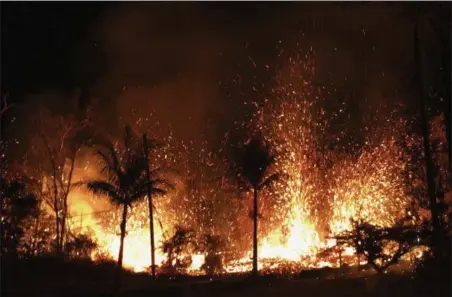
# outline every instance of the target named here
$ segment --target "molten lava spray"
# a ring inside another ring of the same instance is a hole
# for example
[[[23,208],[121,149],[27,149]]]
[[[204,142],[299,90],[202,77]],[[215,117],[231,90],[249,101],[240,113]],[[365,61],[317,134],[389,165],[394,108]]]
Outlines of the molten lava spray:
[[[304,267],[336,266],[336,262],[329,262],[317,256],[322,249],[336,245],[334,240],[328,238],[351,228],[350,219],[362,219],[375,225],[390,226],[402,215],[411,198],[404,191],[404,176],[406,160],[400,137],[406,137],[404,120],[394,117],[380,126],[367,129],[366,142],[357,148],[345,141],[346,132],[331,133],[336,120],[346,111],[343,105],[333,111],[326,111],[324,107],[326,100],[310,82],[310,76],[314,70],[313,64],[290,59],[287,67],[278,76],[268,99],[259,105],[250,122],[240,124],[259,129],[271,144],[276,156],[276,161],[272,170],[282,172],[286,178],[280,180],[274,187],[263,191],[260,198],[259,251],[259,268],[276,269],[280,262],[291,262]],[[229,272],[243,272],[251,269],[251,253],[250,244],[237,243],[238,238],[244,223],[251,225],[246,204],[230,191],[233,185],[227,178],[224,160],[214,156],[207,145],[195,146],[203,148],[194,153],[192,144],[177,144],[174,138],[164,152],[158,152],[159,159],[168,167],[176,166],[180,172],[168,175],[176,187],[168,195],[155,200],[155,241],[158,248],[166,238],[170,237],[176,224],[187,225],[195,230],[197,234],[212,232],[225,238],[233,250],[247,245],[247,250],[240,251],[242,255],[225,261],[225,270]],[[90,231],[100,245],[93,257],[97,258],[104,254],[115,259],[118,253],[120,212],[105,201],[103,212],[99,212],[95,199],[88,193],[79,190],[71,195],[73,215],[84,217],[80,227]],[[148,214],[147,203],[143,200],[132,207],[128,221],[124,252],[124,266],[137,271],[148,270],[150,263]],[[187,273],[198,273],[205,256],[197,254],[192,257],[193,262]],[[167,258],[160,248],[156,250],[156,264],[161,265]],[[345,254],[351,254],[352,250],[347,249]]]

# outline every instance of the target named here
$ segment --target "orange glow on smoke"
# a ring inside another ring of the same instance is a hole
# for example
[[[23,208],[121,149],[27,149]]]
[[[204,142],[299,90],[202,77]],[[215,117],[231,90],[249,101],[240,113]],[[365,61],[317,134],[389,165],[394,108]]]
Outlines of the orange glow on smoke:
[[[329,124],[324,115],[324,110],[316,107],[318,99],[305,81],[297,80],[287,84],[280,78],[275,94],[279,100],[277,104],[265,104],[257,113],[253,125],[261,130],[273,145],[277,158],[274,169],[284,173],[289,177],[259,197],[264,219],[259,222],[259,268],[277,269],[281,261],[297,263],[304,267],[338,266],[337,262],[319,257],[318,252],[327,247],[332,247],[337,243],[330,237],[351,228],[350,218],[361,219],[378,226],[390,226],[402,215],[411,198],[405,195],[403,189],[403,175],[405,167],[403,148],[390,133],[376,140],[368,136],[368,142],[353,156],[334,159],[322,141],[331,142],[321,138]],[[93,255],[94,260],[103,253],[116,260],[119,248],[119,218],[118,211],[113,210],[99,216],[95,214],[92,195],[81,190],[71,194],[71,210],[74,215],[85,213],[81,227],[91,230],[94,237],[99,242],[99,248]],[[147,202],[143,201],[133,207],[128,220],[124,251],[124,266],[135,271],[147,271],[150,265],[149,229]],[[155,199],[156,209],[155,220],[156,264],[160,266],[167,258],[160,248],[166,234],[171,234],[174,227],[174,214],[170,205],[171,199]],[[250,271],[252,250],[244,252],[245,257],[229,260],[225,265],[226,273]],[[198,274],[204,261],[204,255],[194,254],[188,273]],[[343,251],[342,256],[354,256],[354,249],[349,247]],[[385,124],[396,129],[403,125]],[[291,69],[292,75],[298,75],[296,69]],[[275,200],[273,207],[266,199]],[[78,223],[76,217],[73,221],[75,227]],[[223,189],[212,189],[212,193]],[[177,191],[168,195],[179,195]],[[334,163],[326,167],[327,162]],[[113,208],[107,203],[107,209]]]

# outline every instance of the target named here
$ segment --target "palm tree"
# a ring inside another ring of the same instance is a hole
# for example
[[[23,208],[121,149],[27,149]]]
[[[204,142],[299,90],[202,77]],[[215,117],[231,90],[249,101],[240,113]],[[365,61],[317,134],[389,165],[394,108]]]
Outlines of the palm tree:
[[[159,174],[160,168],[155,169],[151,171],[149,168],[149,150],[147,136],[145,133],[143,136],[143,144],[144,154],[146,161],[146,188],[148,200],[149,214],[150,236],[151,258],[151,270],[153,279],[155,280],[156,273],[155,258],[155,250],[154,233],[153,210],[154,206],[152,200],[154,195],[163,195],[167,193],[166,189],[174,187],[163,179],[157,177],[156,174]]]
[[[122,217],[120,225],[120,245],[117,263],[117,271],[115,285],[116,290],[120,287],[120,279],[122,267],[124,248],[124,239],[126,235],[126,228],[128,209],[136,201],[145,197],[148,183],[146,174],[147,162],[140,143],[132,133],[130,127],[126,126],[124,140],[122,148],[115,147],[114,143],[109,143],[101,147],[97,152],[103,166],[102,171],[105,175],[106,179],[102,180],[92,180],[87,182],[87,188],[95,194],[105,195],[110,199],[112,203],[122,208]]]
[[[239,171],[239,177],[245,184],[247,190],[252,189],[254,194],[253,207],[253,275],[257,276],[258,270],[258,243],[257,239],[258,233],[258,193],[263,189],[279,179],[279,173],[269,174],[270,168],[273,165],[275,158],[271,151],[269,146],[266,145],[262,138],[254,137],[245,144],[239,153],[239,157],[236,164]]]

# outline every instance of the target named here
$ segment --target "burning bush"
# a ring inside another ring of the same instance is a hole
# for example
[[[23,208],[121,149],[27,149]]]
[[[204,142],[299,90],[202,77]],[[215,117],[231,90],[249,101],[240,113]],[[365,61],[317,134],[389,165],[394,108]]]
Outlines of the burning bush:
[[[9,255],[17,256],[20,249],[23,249],[26,229],[30,228],[32,223],[28,218],[38,211],[37,205],[37,197],[32,193],[28,191],[26,183],[22,180],[18,179],[9,180],[1,176],[0,180],[1,226],[0,224],[1,241],[1,253]]]
[[[416,229],[412,226],[406,226],[399,224],[393,227],[380,227],[367,223],[362,220],[352,220],[353,229],[350,231],[346,231],[336,237],[338,246],[353,246],[356,250],[356,254],[364,256],[370,266],[380,273],[384,272],[391,265],[398,263],[402,256],[406,254],[415,247],[419,245],[419,235]]]
[[[205,262],[200,268],[204,270],[206,274],[211,276],[215,274],[223,272],[223,266],[222,251],[224,251],[225,245],[224,240],[219,236],[207,234],[202,236],[198,250],[205,255]]]
[[[66,252],[69,257],[73,259],[89,259],[93,251],[97,248],[97,244],[92,238],[84,234],[80,234],[75,236],[70,240],[66,242]]]
[[[167,261],[163,264],[162,268],[162,272],[170,274],[173,274],[185,272],[188,267],[192,264],[192,259],[191,255],[197,246],[194,230],[190,229],[177,225],[175,228],[175,232],[173,236],[163,242],[162,248],[163,252],[167,254]]]

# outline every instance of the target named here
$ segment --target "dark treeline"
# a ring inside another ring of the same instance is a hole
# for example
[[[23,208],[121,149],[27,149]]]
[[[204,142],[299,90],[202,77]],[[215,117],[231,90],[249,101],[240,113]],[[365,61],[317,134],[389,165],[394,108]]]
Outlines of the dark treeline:
[[[227,254],[232,248],[228,239],[212,232],[200,232],[182,224],[176,225],[172,234],[167,234],[161,246],[156,245],[154,238],[154,213],[159,211],[154,200],[166,199],[166,195],[177,187],[171,177],[171,165],[158,153],[162,144],[150,136],[149,130],[125,125],[120,137],[104,128],[100,129],[99,119],[92,113],[96,101],[80,104],[82,96],[75,97],[73,110],[63,114],[54,113],[44,106],[31,112],[26,120],[33,130],[25,157],[12,159],[7,158],[15,140],[3,138],[4,125],[1,126],[0,169],[2,286],[14,291],[12,280],[19,282],[21,274],[32,268],[30,273],[40,273],[34,268],[41,267],[55,274],[60,270],[78,269],[78,274],[102,272],[115,293],[120,291],[134,275],[123,268],[124,244],[127,237],[127,220],[133,207],[140,201],[148,202],[149,237],[151,260],[149,271],[153,280],[184,275],[191,264],[193,252],[206,256],[201,268],[208,278],[224,274],[224,265],[227,261]],[[450,6],[433,7],[432,11],[424,11],[425,5],[413,6],[405,11],[412,20],[413,64],[412,92],[418,99],[418,108],[409,114],[417,114],[416,134],[422,141],[411,152],[407,171],[410,176],[409,180],[418,182],[406,186],[413,199],[407,214],[391,227],[383,228],[358,219],[352,222],[353,229],[336,236],[337,245],[321,253],[339,257],[340,269],[348,269],[341,261],[346,247],[354,247],[359,267],[362,260],[379,274],[384,274],[406,254],[418,247],[428,247],[409,274],[418,281],[419,292],[433,296],[444,296],[450,280],[451,246],[451,122],[450,58],[451,38],[450,24],[451,14]],[[252,193],[252,209],[250,213],[252,224],[252,274],[254,278],[266,272],[258,270],[258,226],[264,214],[259,213],[259,204],[265,196],[272,196],[271,189],[275,182],[285,181],[285,173],[275,170],[275,150],[259,131],[250,130],[235,136],[232,130],[227,145],[225,178],[232,180],[237,192]],[[118,222],[120,243],[117,259],[91,260],[91,255],[98,247],[98,243],[90,235],[79,232],[69,224],[70,216],[69,193],[80,189],[106,197],[121,214]],[[431,75],[424,70],[429,49],[423,44],[422,25],[426,22],[431,22],[439,41],[442,65],[440,74]],[[99,161],[100,175],[81,181],[74,179],[77,161],[85,150],[91,150]],[[17,107],[5,94],[0,111],[1,123]],[[160,267],[155,264],[155,249],[161,249],[168,257]],[[198,195],[201,187],[193,178],[188,187],[192,195]],[[202,221],[208,221],[206,230],[214,230],[214,218],[201,214]],[[385,254],[385,244],[394,241],[397,247],[391,255]],[[428,211],[429,220],[420,220],[419,209]],[[432,96],[429,82],[436,79],[437,88]],[[206,214],[212,205],[206,202]],[[439,18],[431,18],[438,13]]]

